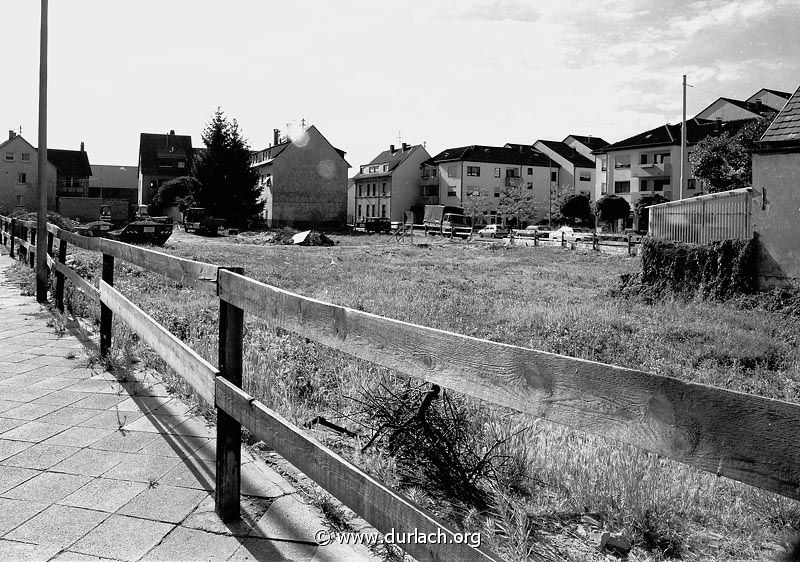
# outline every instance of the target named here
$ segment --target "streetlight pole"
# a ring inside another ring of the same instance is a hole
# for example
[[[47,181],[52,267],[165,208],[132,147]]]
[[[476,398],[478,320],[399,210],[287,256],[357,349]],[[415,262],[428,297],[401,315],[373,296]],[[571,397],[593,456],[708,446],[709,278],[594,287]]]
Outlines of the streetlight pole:
[[[37,302],[47,302],[48,269],[47,258],[47,210],[48,194],[46,173],[47,169],[47,57],[48,35],[48,0],[41,0],[40,57],[39,110],[39,119],[37,161],[38,168],[37,179],[38,202],[37,215],[36,256],[36,294]]]

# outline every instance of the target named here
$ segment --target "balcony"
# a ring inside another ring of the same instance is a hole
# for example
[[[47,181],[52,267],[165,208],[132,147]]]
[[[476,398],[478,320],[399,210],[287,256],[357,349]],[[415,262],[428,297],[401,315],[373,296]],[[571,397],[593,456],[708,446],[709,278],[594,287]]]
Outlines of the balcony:
[[[522,178],[518,177],[506,177],[505,180],[505,186],[508,187],[517,187],[522,186],[523,182]]]
[[[671,165],[670,163],[651,163],[647,164],[631,164],[631,176],[638,178],[647,178],[656,177],[671,176],[672,172]]]
[[[420,184],[422,187],[437,186],[437,188],[439,184],[439,180],[438,176],[422,176],[420,179]]]

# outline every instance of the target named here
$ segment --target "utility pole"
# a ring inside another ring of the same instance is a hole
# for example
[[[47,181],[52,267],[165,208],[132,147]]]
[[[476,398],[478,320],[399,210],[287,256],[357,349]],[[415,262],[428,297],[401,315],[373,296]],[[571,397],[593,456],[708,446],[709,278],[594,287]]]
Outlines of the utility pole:
[[[39,111],[39,124],[37,158],[38,169],[37,180],[38,200],[36,246],[36,297],[38,302],[42,303],[47,301],[48,270],[47,258],[47,210],[48,194],[46,173],[47,169],[47,57],[48,35],[48,0],[41,0],[40,58]]]
[[[686,74],[683,75],[682,96],[682,121],[681,136],[680,167],[679,199],[684,199],[684,187],[686,183],[685,178],[686,150],[686,137],[687,133],[686,120]]]

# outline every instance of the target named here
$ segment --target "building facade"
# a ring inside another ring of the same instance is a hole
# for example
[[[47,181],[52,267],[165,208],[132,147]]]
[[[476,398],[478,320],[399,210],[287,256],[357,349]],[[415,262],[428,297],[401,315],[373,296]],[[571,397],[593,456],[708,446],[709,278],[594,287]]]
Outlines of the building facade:
[[[256,170],[265,205],[261,218],[271,227],[290,226],[299,228],[310,227],[336,228],[345,225],[347,216],[348,164],[344,157],[346,153],[336,148],[313,125],[305,129],[295,140],[280,137],[280,131],[274,130],[274,144],[267,148],[251,153],[251,167]]]
[[[138,205],[149,205],[158,189],[166,182],[181,176],[189,175],[194,156],[191,137],[184,135],[176,135],[173,129],[167,134],[141,133],[137,175],[137,181]]]
[[[594,156],[589,158],[580,152],[574,147],[569,145],[562,141],[538,140],[532,146],[546,156],[559,164],[558,186],[571,188],[572,194],[585,196],[590,200],[594,200],[594,187],[595,163]]]
[[[9,213],[16,211],[35,211],[38,206],[38,151],[21,136],[9,130],[9,138],[0,145],[0,212]],[[48,209],[55,210],[56,202],[57,169],[52,162],[48,160],[47,171]]]
[[[410,145],[403,143],[398,149],[392,144],[388,150],[382,152],[366,165],[360,166],[359,172],[354,178],[354,203],[355,219],[358,223],[369,217],[386,217],[392,221],[403,222],[411,208],[422,204],[421,164],[431,157],[422,145]]]

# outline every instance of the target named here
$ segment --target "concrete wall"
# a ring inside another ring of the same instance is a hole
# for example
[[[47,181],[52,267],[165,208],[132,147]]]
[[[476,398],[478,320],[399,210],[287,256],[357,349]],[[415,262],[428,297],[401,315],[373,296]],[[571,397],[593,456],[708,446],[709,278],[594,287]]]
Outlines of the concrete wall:
[[[420,200],[421,192],[420,180],[421,174],[420,164],[429,159],[430,155],[423,147],[419,146],[392,172],[390,212],[391,221],[402,221],[404,212],[408,211]]]
[[[753,154],[753,226],[760,242],[762,251],[760,261],[762,284],[765,288],[787,280],[797,283],[800,279],[800,151],[791,153]],[[760,197],[766,191],[766,200]]]
[[[347,213],[347,163],[313,126],[306,131],[306,136],[294,142],[283,151],[272,163],[272,226],[290,225],[299,227],[314,226],[333,226],[344,225]]]
[[[36,211],[38,203],[37,187],[38,179],[38,159],[36,149],[20,136],[16,136],[4,145],[0,151],[0,211],[9,213],[18,210]],[[54,165],[48,161],[47,169],[48,208],[54,211],[56,202],[56,187],[57,171]],[[25,174],[25,183],[17,182],[20,173]],[[6,161],[6,153],[13,153],[13,160]],[[23,198],[22,209],[18,205],[18,196]],[[27,161],[22,160],[22,153],[30,155]]]
[[[130,217],[131,212],[130,203],[127,199],[117,199],[86,197],[58,197],[58,210],[59,214],[65,217],[83,222],[90,222],[99,220],[101,205],[106,204],[110,206],[112,221],[119,222],[127,221]]]

